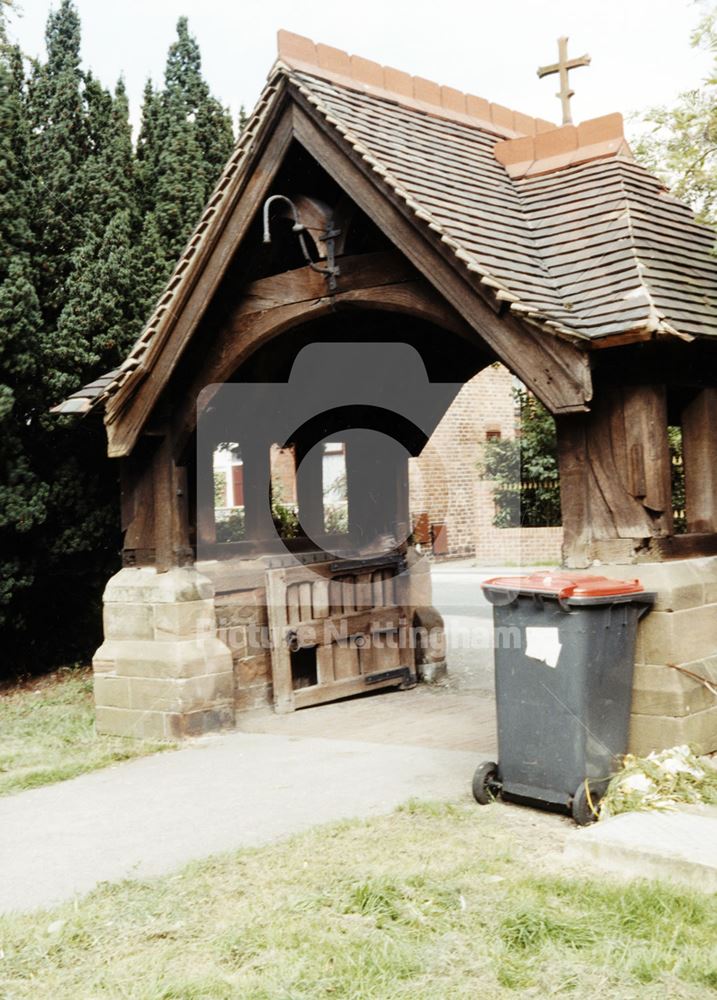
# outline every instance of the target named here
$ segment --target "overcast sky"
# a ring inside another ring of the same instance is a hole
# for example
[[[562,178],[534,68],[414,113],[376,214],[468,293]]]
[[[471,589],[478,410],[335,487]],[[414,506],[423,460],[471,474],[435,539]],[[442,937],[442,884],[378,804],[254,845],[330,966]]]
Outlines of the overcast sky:
[[[679,92],[698,87],[708,73],[711,59],[690,47],[689,36],[700,17],[701,4],[689,0],[406,0],[231,0],[75,0],[82,19],[84,63],[107,85],[123,74],[128,88],[134,121],[138,120],[142,89],[147,75],[159,82],[178,16],[186,14],[202,51],[205,72],[214,94],[236,114],[241,104],[251,109],[276,54],[276,30],[282,27],[338,47],[550,120],[560,120],[555,77],[538,80],[536,68],[557,58],[557,36],[569,34],[571,56],[591,53],[592,66],[575,71],[570,78],[576,93],[573,103],[575,121],[614,111],[636,112],[656,103],[672,103]],[[22,16],[12,19],[11,33],[29,55],[43,55],[46,15],[60,0],[20,0]]]

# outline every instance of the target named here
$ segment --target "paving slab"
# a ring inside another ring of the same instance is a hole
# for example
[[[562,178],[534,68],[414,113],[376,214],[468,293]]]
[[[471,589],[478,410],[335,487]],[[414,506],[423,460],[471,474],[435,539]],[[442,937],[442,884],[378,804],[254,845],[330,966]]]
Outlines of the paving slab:
[[[443,687],[420,684],[411,690],[375,692],[286,714],[275,714],[269,707],[240,714],[237,719],[237,728],[245,732],[266,733],[289,736],[309,736],[471,751],[475,753],[476,764],[482,758],[495,759],[497,744],[495,698],[474,691],[454,690],[451,684]]]
[[[563,855],[568,864],[633,878],[661,879],[712,893],[717,891],[717,809],[704,807],[673,812],[638,812],[626,813],[598,823],[591,827],[575,830],[566,838]]]
[[[468,798],[476,757],[473,751],[260,733],[235,732],[201,740],[186,748],[129,762],[68,781],[0,799],[0,913],[28,911],[55,904],[92,890],[99,882],[162,875],[190,861],[226,851],[263,844],[328,821],[384,814],[412,797],[427,799]]]

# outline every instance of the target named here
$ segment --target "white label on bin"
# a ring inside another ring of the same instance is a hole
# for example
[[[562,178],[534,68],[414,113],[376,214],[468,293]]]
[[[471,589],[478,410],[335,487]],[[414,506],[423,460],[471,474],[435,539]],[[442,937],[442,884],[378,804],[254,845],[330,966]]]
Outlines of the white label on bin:
[[[555,627],[526,627],[526,656],[543,662],[552,668],[557,666],[562,646],[559,637],[559,629]]]

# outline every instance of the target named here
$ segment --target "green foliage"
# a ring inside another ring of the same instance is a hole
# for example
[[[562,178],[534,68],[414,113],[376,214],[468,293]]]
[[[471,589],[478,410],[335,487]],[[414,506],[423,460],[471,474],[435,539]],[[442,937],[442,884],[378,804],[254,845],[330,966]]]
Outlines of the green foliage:
[[[225,472],[215,470],[213,474],[214,496],[214,508],[221,508],[226,506],[227,496],[227,476]]]
[[[222,518],[216,522],[216,542],[236,542],[244,540],[245,536],[245,513],[244,508],[234,508],[227,516]]]
[[[664,179],[676,196],[691,204],[700,221],[717,226],[717,8],[703,6],[705,14],[692,39],[693,45],[711,53],[714,59],[713,71],[701,88],[683,93],[674,107],[654,107],[641,117],[648,129],[635,146],[636,155],[646,166]]]
[[[685,481],[682,446],[682,428],[677,426],[669,426],[668,435],[671,463],[671,491],[675,533],[680,534],[686,532],[686,517],[685,510],[686,504]]]
[[[561,524],[556,430],[554,418],[538,400],[525,389],[514,389],[514,395],[519,417],[519,432],[515,438],[486,441],[481,478],[497,483],[494,494],[496,507],[494,522],[497,527],[542,526]]]
[[[345,502],[325,506],[324,511],[324,531],[328,534],[347,534],[349,529],[348,506]]]
[[[88,656],[100,640],[100,588],[117,565],[119,542],[117,468],[107,461],[104,434],[100,421],[75,422],[49,415],[49,408],[86,382],[117,366],[127,356],[231,149],[231,125],[202,78],[199,51],[183,19],[169,55],[165,89],[148,89],[138,150],[133,150],[126,92],[121,80],[111,92],[81,66],[79,16],[72,0],[62,0],[47,19],[47,60],[33,63],[26,74],[21,52],[8,41],[0,6],[0,629],[4,671],[37,670]]]
[[[300,526],[298,514],[295,509],[284,502],[280,494],[275,492],[272,496],[271,509],[272,519],[279,537],[283,539],[293,539],[298,537],[300,533]]]

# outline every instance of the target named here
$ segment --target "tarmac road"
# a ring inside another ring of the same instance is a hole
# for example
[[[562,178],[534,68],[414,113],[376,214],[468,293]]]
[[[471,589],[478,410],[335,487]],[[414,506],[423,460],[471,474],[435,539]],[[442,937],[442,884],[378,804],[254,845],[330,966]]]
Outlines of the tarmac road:
[[[492,608],[483,595],[480,583],[497,576],[528,574],[534,570],[529,567],[494,567],[477,566],[474,559],[432,564],[433,604],[443,616],[446,630],[448,672],[451,684],[458,688],[494,692]]]

